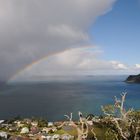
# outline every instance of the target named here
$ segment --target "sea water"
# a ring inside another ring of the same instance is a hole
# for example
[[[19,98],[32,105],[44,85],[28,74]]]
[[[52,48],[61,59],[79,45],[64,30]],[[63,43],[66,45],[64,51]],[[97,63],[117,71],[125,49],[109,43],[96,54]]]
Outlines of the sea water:
[[[120,97],[121,92],[127,92],[125,107],[128,108],[140,109],[140,84],[130,84],[123,82],[128,76],[88,76],[74,77],[70,76],[70,77],[49,78],[45,80],[41,81],[16,82],[4,84],[0,86],[0,119],[5,119],[12,118],[17,116],[26,117],[39,117],[48,119],[49,121],[64,120],[64,115],[67,114],[73,113],[76,119],[78,111],[82,112],[86,115],[91,113],[97,115],[102,114],[101,105],[114,104],[114,96]]]

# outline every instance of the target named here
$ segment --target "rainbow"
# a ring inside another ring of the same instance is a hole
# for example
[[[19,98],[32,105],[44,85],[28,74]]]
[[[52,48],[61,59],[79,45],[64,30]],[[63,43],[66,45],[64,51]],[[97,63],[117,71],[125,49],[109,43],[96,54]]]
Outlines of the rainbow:
[[[8,83],[9,82],[15,79],[27,69],[30,69],[33,65],[37,64],[48,57],[47,55],[46,57],[44,57],[38,60],[33,62],[22,69],[17,72],[8,79]]]
[[[65,51],[73,49],[74,48],[68,48],[70,49],[66,49],[60,52],[58,52],[52,53],[46,56],[45,56],[38,60],[34,61],[30,64],[25,67],[17,72],[8,79],[7,82],[13,81],[14,80],[21,74],[26,70],[31,68],[32,66],[37,64],[51,56],[57,55],[57,54],[65,52]]]
[[[62,53],[66,51],[78,48],[82,48],[80,47],[85,48],[90,48],[93,46],[85,46],[87,45],[79,47],[74,48],[73,46],[73,48],[65,49],[63,51],[52,53],[46,56],[45,56],[38,60],[33,62],[22,69],[17,72],[8,79],[8,83],[9,82],[15,79],[26,70],[31,68],[32,66],[37,64],[51,56],[58,55],[56,54]]]

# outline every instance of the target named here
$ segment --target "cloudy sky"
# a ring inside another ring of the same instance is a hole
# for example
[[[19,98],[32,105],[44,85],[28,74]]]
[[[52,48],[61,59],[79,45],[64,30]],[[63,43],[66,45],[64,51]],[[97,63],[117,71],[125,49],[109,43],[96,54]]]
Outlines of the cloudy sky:
[[[139,40],[140,32],[138,28],[140,24],[140,0],[129,0],[125,1],[117,0],[63,0],[14,0],[0,0],[0,80],[20,80],[31,76],[62,75],[84,75],[93,74],[93,75],[138,73],[140,69],[139,55],[140,47],[139,49],[140,42]]]

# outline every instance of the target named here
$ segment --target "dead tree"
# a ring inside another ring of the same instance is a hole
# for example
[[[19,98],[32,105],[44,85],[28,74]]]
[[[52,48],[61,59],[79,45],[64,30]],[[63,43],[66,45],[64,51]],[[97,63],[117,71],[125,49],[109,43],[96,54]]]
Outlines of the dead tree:
[[[103,113],[109,117],[111,121],[116,127],[120,136],[123,138],[121,139],[128,140],[127,136],[126,135],[124,131],[123,133],[123,129],[121,125],[120,126],[120,122],[124,123],[125,125],[126,123],[128,128],[132,122],[132,120],[130,120],[128,116],[133,110],[134,109],[131,109],[127,111],[125,110],[124,105],[125,100],[126,96],[127,93],[122,93],[121,96],[121,100],[119,99],[115,96],[114,113],[113,111],[109,111],[109,107],[107,110],[106,108],[102,106],[102,109]],[[116,117],[115,110],[115,109],[119,109],[120,115],[120,117]]]
[[[120,113],[122,119],[126,119],[126,114],[127,116],[128,112],[127,113],[124,107],[124,104],[126,96],[127,93],[122,93],[121,96],[121,100],[117,99],[116,95],[115,98],[115,105],[114,106],[119,109]]]
[[[65,115],[64,114],[65,118],[66,116],[69,121],[69,125],[73,126],[77,131],[78,136],[78,140],[86,140],[88,136],[89,131],[88,120],[90,118],[84,118],[81,112],[78,113],[79,117],[79,124],[76,124],[72,119],[72,112],[69,117],[69,115]],[[95,140],[97,140],[96,136],[94,132],[91,132],[94,134]]]
[[[139,140],[140,138],[140,136],[137,135],[140,134],[140,119],[138,122],[138,126],[136,128],[134,139],[135,140]]]

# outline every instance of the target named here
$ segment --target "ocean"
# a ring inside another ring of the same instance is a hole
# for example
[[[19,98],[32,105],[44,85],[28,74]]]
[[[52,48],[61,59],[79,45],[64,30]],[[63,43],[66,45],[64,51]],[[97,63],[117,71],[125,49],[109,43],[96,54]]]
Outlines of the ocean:
[[[39,81],[29,82],[16,82],[4,84],[0,85],[0,119],[6,119],[13,118],[17,116],[25,117],[29,118],[32,117],[36,117],[48,119],[49,121],[64,120],[64,115],[67,114],[73,113],[75,119],[79,110],[85,115],[89,114],[100,115],[102,114],[101,105],[114,104],[114,96],[120,97],[121,92],[127,92],[125,107],[128,108],[140,109],[140,84],[129,84],[124,82],[127,76],[80,76],[75,77],[70,76],[70,77],[53,78],[48,80]]]

